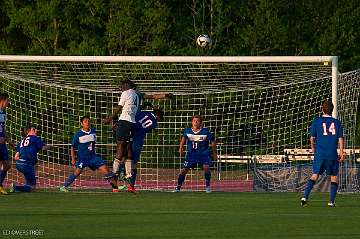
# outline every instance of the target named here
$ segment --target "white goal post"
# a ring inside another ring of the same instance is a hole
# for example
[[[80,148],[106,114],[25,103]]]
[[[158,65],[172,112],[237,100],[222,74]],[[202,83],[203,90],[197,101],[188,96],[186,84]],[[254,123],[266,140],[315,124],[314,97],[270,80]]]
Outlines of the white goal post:
[[[19,128],[29,121],[39,124],[42,128],[42,136],[47,144],[56,145],[56,149],[40,155],[38,176],[42,187],[59,187],[72,169],[66,155],[68,151],[71,135],[79,126],[78,120],[81,114],[89,113],[98,132],[100,153],[111,165],[114,149],[110,128],[101,124],[100,120],[108,114],[116,103],[119,95],[118,84],[123,79],[131,79],[138,85],[140,90],[146,93],[170,92],[174,94],[174,99],[151,102],[165,110],[165,119],[154,132],[147,136],[140,165],[139,187],[143,189],[173,189],[183,160],[177,154],[177,144],[182,129],[188,125],[193,114],[203,114],[205,126],[210,128],[218,140],[219,158],[247,158],[256,155],[273,155],[282,154],[285,148],[307,148],[307,127],[312,118],[318,114],[321,101],[330,97],[334,104],[333,116],[338,118],[338,56],[332,56],[30,56],[0,55],[0,91],[7,91],[10,95],[12,107],[8,111],[10,117],[8,131],[11,137],[18,140],[20,136]],[[228,160],[212,166],[215,190],[251,190],[251,182],[243,182],[249,179],[248,167]],[[103,188],[102,178],[96,173],[89,172],[81,177],[76,187]],[[192,190],[203,190],[202,173],[200,167],[189,174],[185,188]],[[11,180],[17,180],[20,176],[13,170],[10,175]]]

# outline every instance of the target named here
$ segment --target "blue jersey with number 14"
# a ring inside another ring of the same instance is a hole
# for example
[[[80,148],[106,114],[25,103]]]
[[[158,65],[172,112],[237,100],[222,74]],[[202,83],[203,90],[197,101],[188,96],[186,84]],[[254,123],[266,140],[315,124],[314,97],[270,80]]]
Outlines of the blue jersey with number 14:
[[[209,145],[211,141],[212,143],[215,139],[212,133],[206,128],[201,128],[199,131],[195,132],[190,128],[185,128],[182,137],[184,137],[187,141],[187,153],[186,157],[188,161],[197,160],[198,158],[209,157],[210,155],[210,150]]]
[[[315,138],[315,148],[314,157],[316,161],[316,159],[325,160],[338,160],[338,156],[337,151],[339,138],[343,137],[343,129],[340,121],[330,116],[324,115],[325,116],[315,118],[312,123],[310,130],[310,135]]]

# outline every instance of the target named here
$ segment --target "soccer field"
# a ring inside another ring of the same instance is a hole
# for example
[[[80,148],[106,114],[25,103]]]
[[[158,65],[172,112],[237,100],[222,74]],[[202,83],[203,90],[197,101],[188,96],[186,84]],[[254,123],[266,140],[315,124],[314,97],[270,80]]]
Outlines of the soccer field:
[[[327,208],[328,195],[324,193],[314,193],[308,208],[302,208],[299,202],[300,194],[296,193],[214,193],[210,194],[185,192],[177,193],[149,192],[141,192],[136,195],[125,193],[114,194],[81,192],[77,193],[53,193],[37,192],[26,194],[14,194],[0,197],[1,203],[1,238],[32,238],[36,236],[22,235],[14,235],[19,232],[27,233],[31,230],[38,230],[39,234],[36,238],[263,238],[360,238],[360,230],[358,226],[360,217],[359,194],[338,195],[337,208]]]

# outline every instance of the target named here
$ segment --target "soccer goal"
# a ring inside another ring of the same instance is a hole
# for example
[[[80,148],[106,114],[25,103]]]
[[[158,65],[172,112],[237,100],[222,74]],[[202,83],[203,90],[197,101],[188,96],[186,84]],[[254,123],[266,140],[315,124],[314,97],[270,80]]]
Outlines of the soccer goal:
[[[359,80],[358,72],[353,72],[338,78],[337,57],[331,56],[287,57],[170,57],[122,56],[104,57],[56,56],[0,56],[0,89],[10,94],[11,106],[8,111],[7,131],[11,139],[18,142],[21,136],[20,129],[30,122],[40,126],[41,136],[46,143],[55,146],[47,152],[40,154],[37,172],[39,186],[45,188],[60,187],[73,168],[70,164],[69,155],[70,144],[73,133],[80,128],[79,120],[82,115],[90,115],[93,125],[97,130],[97,151],[111,166],[115,150],[111,127],[103,124],[102,120],[109,114],[117,103],[120,94],[119,83],[124,79],[130,79],[136,83],[140,91],[147,94],[160,93],[173,93],[173,99],[149,100],[153,105],[161,107],[165,112],[165,116],[156,130],[147,136],[141,157],[137,187],[141,189],[158,190],[172,190],[176,184],[183,160],[178,154],[178,145],[182,129],[190,125],[191,116],[198,113],[204,117],[204,124],[215,134],[218,144],[218,160],[212,164],[212,190],[235,191],[252,191],[256,180],[260,178],[256,171],[262,165],[281,165],[285,149],[308,148],[308,128],[313,118],[320,113],[320,105],[323,100],[331,98],[335,106],[334,116],[344,120],[348,146],[353,146],[355,131],[356,108],[358,97],[355,93],[354,85],[346,77]],[[109,188],[101,175],[88,170],[75,182],[75,188]],[[204,190],[204,185],[201,168],[196,168],[187,175],[184,190]],[[16,170],[12,169],[8,181],[19,180]]]

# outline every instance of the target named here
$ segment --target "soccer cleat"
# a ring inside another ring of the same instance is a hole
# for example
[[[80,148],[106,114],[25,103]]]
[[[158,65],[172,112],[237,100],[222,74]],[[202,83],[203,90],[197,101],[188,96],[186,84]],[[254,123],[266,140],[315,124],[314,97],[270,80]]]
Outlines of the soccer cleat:
[[[4,186],[0,186],[0,194],[5,195],[7,195],[8,194],[3,187]]]
[[[112,192],[115,193],[119,192],[119,189],[118,188],[114,188],[113,187]]]
[[[9,193],[13,193],[16,192],[15,189],[16,186],[15,183],[12,183],[8,191]]]
[[[212,192],[210,187],[206,187],[205,192],[207,193],[211,193]]]
[[[126,185],[121,185],[123,186],[118,186],[118,188],[120,191],[124,191],[128,190],[128,186]]]
[[[67,187],[63,186],[59,188],[59,191],[62,192],[69,192],[69,189]]]
[[[335,207],[335,203],[333,202],[329,202],[327,205],[330,207]]]
[[[129,185],[127,189],[128,192],[130,193],[134,193],[135,195],[136,192],[134,186]]]
[[[306,207],[308,205],[307,200],[306,198],[301,198],[301,205],[302,207]]]
[[[178,185],[173,192],[177,192],[176,193],[180,192],[181,189]]]

